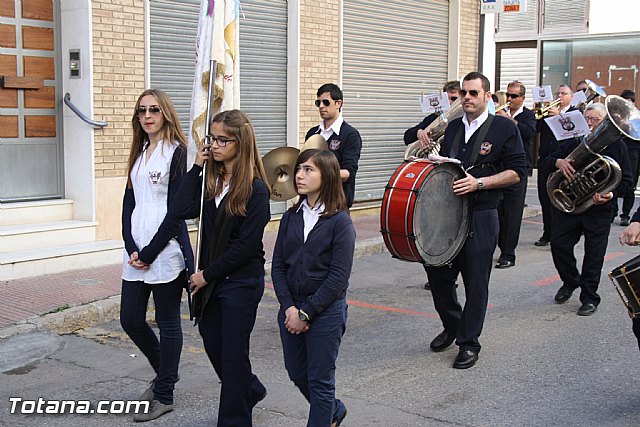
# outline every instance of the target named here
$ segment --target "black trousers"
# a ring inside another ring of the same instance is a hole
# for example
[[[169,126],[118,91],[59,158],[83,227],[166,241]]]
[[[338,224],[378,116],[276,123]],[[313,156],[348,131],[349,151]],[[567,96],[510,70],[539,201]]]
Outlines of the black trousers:
[[[640,151],[633,149],[629,149],[628,152],[632,170],[633,176],[633,184],[632,188],[627,191],[623,198],[622,215],[629,217],[633,207],[635,199],[634,191],[638,183],[638,179],[640,172]]]
[[[580,301],[584,303],[591,303],[596,305],[600,304],[600,297],[597,293],[608,242],[608,237],[611,225],[612,205],[593,207],[584,213],[576,215],[572,215],[557,211],[555,226],[551,241],[551,248],[554,265],[559,274],[564,286],[573,289],[581,288]],[[577,268],[574,248],[582,236],[584,236],[584,255],[581,273]]]
[[[120,320],[121,325],[127,334],[146,357],[156,373],[156,380],[153,390],[155,399],[164,404],[173,404],[173,395],[174,387],[178,377],[178,368],[183,342],[180,313],[181,299],[186,272],[182,271],[177,278],[167,284],[149,284],[139,281],[122,281]],[[146,315],[149,297],[153,294],[155,309],[155,318],[160,334],[159,339],[146,321]]]
[[[252,409],[266,391],[264,386],[252,371],[249,355],[250,343],[250,335],[255,324],[258,305],[264,291],[264,276],[247,279],[227,280],[220,284],[211,297],[206,306],[198,326],[206,352],[221,382],[220,400],[217,427],[252,427]]]
[[[541,237],[547,240],[551,240],[553,229],[554,231],[554,222],[555,216],[558,211],[552,205],[546,188],[546,184],[548,177],[551,174],[543,167],[538,167],[537,183],[538,197],[540,202],[543,218],[543,234]],[[540,161],[537,163],[540,165]]]
[[[498,246],[500,249],[500,259],[515,262],[515,252],[519,239],[526,193],[528,177],[524,176],[518,184],[503,189],[503,197],[498,208],[500,232],[499,233]]]
[[[435,307],[443,324],[445,330],[456,334],[456,344],[463,350],[480,351],[481,347],[479,339],[483,326],[488,300],[488,289],[494,252],[497,245],[499,226],[497,209],[472,212],[470,233],[461,251],[449,266],[437,267],[426,267],[428,278],[431,285],[431,292]],[[462,275],[465,291],[466,301],[463,309],[458,301],[455,283],[459,273]]]

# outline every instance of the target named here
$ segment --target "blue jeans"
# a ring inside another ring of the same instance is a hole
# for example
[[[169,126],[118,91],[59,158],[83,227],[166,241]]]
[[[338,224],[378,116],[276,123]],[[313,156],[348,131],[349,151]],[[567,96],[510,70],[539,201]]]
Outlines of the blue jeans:
[[[283,349],[285,366],[290,378],[299,389],[310,404],[308,427],[328,427],[344,409],[343,403],[335,398],[335,378],[336,362],[342,337],[345,332],[348,308],[345,299],[340,299],[335,301],[316,317],[311,320],[310,328],[308,332],[297,335],[289,333],[284,326],[285,308],[280,308],[278,315],[278,321]]]
[[[178,369],[183,341],[180,313],[182,292],[185,281],[185,274],[183,270],[177,278],[167,284],[149,284],[139,281],[122,281],[120,320],[122,327],[127,334],[146,357],[156,373],[156,379],[154,387],[154,398],[164,404],[173,404],[173,390],[178,377]],[[145,320],[149,297],[152,293],[155,305],[155,317],[160,333],[160,340]]]

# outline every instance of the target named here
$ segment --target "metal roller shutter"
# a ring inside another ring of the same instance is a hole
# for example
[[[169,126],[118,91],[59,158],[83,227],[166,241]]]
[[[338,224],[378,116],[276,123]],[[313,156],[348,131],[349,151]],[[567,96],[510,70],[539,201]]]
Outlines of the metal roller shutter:
[[[586,12],[587,2],[583,0],[545,0],[544,4],[543,19],[543,31],[550,30],[557,32],[561,30],[566,31],[570,29],[586,29]]]
[[[191,95],[195,69],[195,43],[197,31],[200,0],[150,0],[150,82],[152,88],[162,89],[170,95],[179,115],[182,127],[185,133],[189,131],[189,122]]]
[[[528,1],[526,12],[514,13],[506,13],[496,14],[498,23],[497,28],[497,35],[498,39],[503,34],[511,36],[515,34],[536,34],[537,8],[537,2]]]
[[[242,0],[240,7],[240,93],[241,107],[251,118],[255,128],[258,143],[262,156],[274,148],[286,145],[287,22],[287,0]],[[195,48],[200,0],[182,0],[178,1],[154,0],[150,2],[151,38],[151,86],[165,90],[172,98],[180,116],[183,129],[188,133],[192,84],[194,76]],[[273,214],[284,213],[285,203],[272,203],[271,210]]]
[[[384,1],[350,0],[343,5],[343,63],[344,119],[360,131],[363,145],[356,182],[356,202],[382,198],[385,186],[392,173],[403,161],[404,153],[403,134],[406,129],[413,126],[423,118],[418,99],[421,91],[428,93],[440,90],[447,77],[449,3],[438,0],[388,0]]]
[[[527,91],[524,105],[529,108],[533,105],[532,90],[537,83],[537,48],[505,48],[501,49],[500,60],[500,90],[506,91],[507,86],[510,82],[515,80],[519,81],[525,85]]]

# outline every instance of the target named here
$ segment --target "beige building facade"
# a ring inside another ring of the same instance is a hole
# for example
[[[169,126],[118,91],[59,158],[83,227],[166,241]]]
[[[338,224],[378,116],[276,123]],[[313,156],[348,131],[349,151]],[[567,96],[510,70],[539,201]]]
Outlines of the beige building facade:
[[[136,97],[162,73],[154,64],[154,37],[172,22],[157,12],[165,2],[168,9],[181,1],[139,0],[0,0],[0,65],[3,76],[15,76],[23,85],[34,84],[40,88],[0,88],[3,129],[10,119],[16,133],[0,132],[0,158],[18,171],[26,166],[16,162],[15,151],[39,141],[54,146],[50,155],[42,155],[46,163],[57,163],[48,181],[58,180],[59,190],[41,194],[24,190],[0,195],[0,280],[116,262],[121,259],[120,216],[128,156],[132,137],[131,123]],[[447,80],[458,79],[478,67],[479,0],[368,2],[329,0],[322,2],[307,0],[244,0],[240,18],[241,55],[254,61],[241,70],[241,88],[251,80],[251,68],[260,69],[260,59],[251,59],[251,46],[243,45],[243,29],[269,45],[253,8],[278,7],[286,19],[269,24],[280,27],[285,41],[276,47],[283,52],[281,83],[286,93],[274,94],[265,89],[264,98],[284,97],[283,110],[266,112],[281,117],[279,145],[298,146],[307,129],[320,122],[313,102],[317,88],[325,82],[337,82],[345,92],[344,118],[361,130],[364,144],[358,186],[374,188],[357,195],[356,205],[379,207],[378,180],[403,161],[400,129],[414,125],[421,118],[417,98],[420,91],[435,91]],[[32,46],[22,46],[33,26],[51,38],[53,45],[36,52]],[[55,71],[51,76],[39,76],[27,66],[29,54],[49,59]],[[30,116],[49,117],[58,133],[34,136],[28,131],[34,128]],[[260,102],[241,94],[241,108],[247,110],[260,130],[261,122]],[[30,94],[46,92],[54,98],[51,104],[34,108],[26,103]],[[69,102],[89,120],[108,123],[105,127],[85,122],[62,101],[66,94]],[[197,11],[197,0],[184,0],[184,7]],[[410,51],[417,44],[421,48],[409,57],[403,57],[404,48]],[[403,103],[396,109],[379,100]],[[274,220],[284,207],[273,205]],[[420,36],[422,30],[430,32],[430,41]],[[416,28],[409,33],[399,22]],[[418,79],[410,80],[424,69],[426,74]],[[396,92],[396,98],[387,98],[387,92]],[[376,134],[389,132],[379,141]],[[168,43],[158,38],[156,46]],[[415,7],[419,14],[403,8]],[[256,82],[266,88],[270,82]],[[260,19],[270,20],[269,12]],[[381,74],[386,80],[374,81]],[[402,113],[410,108],[410,117]]]

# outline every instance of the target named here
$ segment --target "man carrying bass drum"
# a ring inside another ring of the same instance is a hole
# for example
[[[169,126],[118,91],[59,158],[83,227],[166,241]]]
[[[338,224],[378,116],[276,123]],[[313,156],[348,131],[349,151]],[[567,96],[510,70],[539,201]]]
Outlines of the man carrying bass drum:
[[[467,176],[453,183],[453,192],[458,195],[472,194],[472,211],[470,231],[462,249],[448,266],[426,268],[435,307],[445,328],[429,345],[434,352],[443,351],[455,341],[460,348],[452,368],[461,369],[471,368],[476,362],[481,348],[479,340],[483,325],[488,301],[488,288],[494,252],[497,245],[499,226],[497,210],[502,188],[518,183],[526,173],[526,158],[520,133],[512,121],[506,118],[489,114],[487,107],[491,100],[490,81],[480,72],[471,72],[464,77],[460,93],[464,113],[463,117],[451,121],[446,130],[439,155],[459,159]],[[462,274],[466,298],[465,305],[463,309],[457,299],[455,283],[458,273]]]

